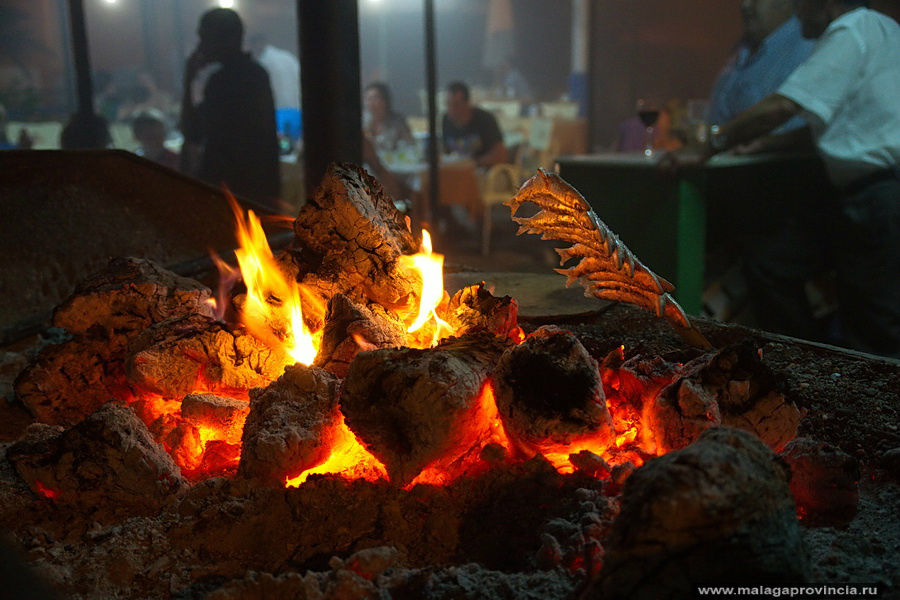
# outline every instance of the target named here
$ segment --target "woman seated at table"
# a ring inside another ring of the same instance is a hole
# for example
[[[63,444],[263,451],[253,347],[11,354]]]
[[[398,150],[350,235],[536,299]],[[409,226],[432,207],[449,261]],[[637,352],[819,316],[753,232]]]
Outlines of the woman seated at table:
[[[365,110],[363,128],[365,134],[371,141],[375,149],[381,156],[385,157],[403,149],[414,145],[414,139],[404,117],[393,111],[389,86],[382,82],[372,82],[365,87],[364,94],[364,102]]]

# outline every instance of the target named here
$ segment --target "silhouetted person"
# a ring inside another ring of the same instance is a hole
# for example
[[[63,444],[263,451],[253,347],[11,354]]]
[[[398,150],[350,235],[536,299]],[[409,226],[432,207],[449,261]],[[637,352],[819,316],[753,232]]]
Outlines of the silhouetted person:
[[[198,29],[199,45],[186,62],[181,119],[181,127],[186,142],[182,150],[182,164],[187,172],[215,185],[225,184],[234,194],[274,207],[280,192],[280,180],[274,104],[269,78],[266,72],[249,54],[242,51],[243,24],[237,13],[229,9],[217,8],[208,11],[201,16]],[[196,105],[193,100],[191,84],[201,68],[211,63],[220,63],[221,68],[211,74],[204,88],[202,101]]]
[[[106,119],[99,115],[93,114],[74,113],[62,130],[60,137],[60,145],[63,150],[82,149],[102,149],[107,148],[111,145],[112,140]]]
[[[132,121],[132,131],[134,138],[141,144],[137,154],[172,169],[178,169],[179,163],[179,155],[165,147],[166,127],[163,114],[154,109],[149,109],[136,115]]]

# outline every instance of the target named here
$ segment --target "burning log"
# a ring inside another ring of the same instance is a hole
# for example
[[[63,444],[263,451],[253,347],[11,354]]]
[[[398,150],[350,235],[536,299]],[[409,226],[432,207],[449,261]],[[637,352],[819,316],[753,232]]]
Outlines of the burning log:
[[[185,474],[196,472],[202,463],[205,446],[201,437],[200,430],[188,421],[176,421],[169,422],[172,426],[161,439],[163,447]]]
[[[502,340],[488,333],[446,340],[433,349],[384,349],[359,354],[351,364],[341,392],[341,409],[349,426],[385,466],[392,483],[401,486],[409,484],[427,465],[439,469],[458,461],[473,450],[477,451],[490,440],[494,424],[488,419],[480,395],[492,367],[506,347]]]
[[[146,259],[130,258],[113,258],[109,262],[107,269],[92,275],[79,284],[73,294],[55,310],[53,324],[75,335],[84,335],[104,339],[117,348],[124,348],[132,338],[154,323],[182,315],[197,314],[212,316],[214,311],[210,303],[211,291],[197,281],[179,276]]]
[[[216,435],[229,444],[235,445],[240,443],[244,425],[249,411],[249,406],[246,401],[223,397],[210,394],[188,394],[181,403],[181,417],[196,427],[203,428],[213,431]]]
[[[162,322],[150,327],[133,341],[126,364],[126,374],[130,384],[144,391],[172,398],[183,397],[201,388],[246,390],[266,385],[280,375],[284,366],[290,362],[286,357],[241,330],[232,331],[226,325],[201,315],[191,315]]]
[[[494,374],[497,406],[509,436],[532,455],[542,443],[566,444],[578,435],[595,434],[601,437],[612,436],[611,417],[605,405],[605,397],[597,363],[573,334],[549,326],[537,330],[521,344],[509,350],[502,356]]]
[[[605,563],[594,595],[609,598],[671,598],[692,597],[696,585],[798,584],[807,580],[807,561],[787,482],[789,474],[781,462],[769,449],[750,434],[732,428],[715,428],[705,432],[692,445],[649,462],[630,477],[625,485],[621,511],[614,523],[606,548]]]
[[[350,164],[331,164],[314,196],[301,210],[294,223],[297,250],[290,256],[299,271],[298,277],[301,283],[317,291],[326,300],[338,293],[343,293],[359,304],[377,303],[391,310],[406,306],[416,290],[414,278],[398,269],[398,257],[416,252],[418,248],[404,217],[396,209],[377,181],[362,169]]]
[[[105,341],[80,337],[61,344],[46,347],[31,365],[20,374],[14,385],[16,396],[39,421],[50,424],[66,426],[76,424],[128,388],[125,380],[123,360]]]
[[[38,420],[51,424],[74,425],[112,399],[129,397],[130,393],[126,380],[124,365],[129,343],[152,324],[174,316],[212,314],[212,308],[208,303],[211,291],[193,280],[181,277],[160,267],[151,261],[133,258],[115,258],[110,261],[107,269],[91,276],[78,285],[75,292],[55,312],[54,325],[65,329],[76,337],[66,343],[46,347],[29,367],[21,373],[15,384],[16,395]]]
[[[461,288],[451,299],[447,307],[443,312],[445,319],[458,335],[480,331],[486,331],[502,337],[515,337],[522,334],[517,322],[518,304],[513,298],[506,296],[499,298],[492,295],[485,287],[485,282]]]
[[[691,443],[706,429],[721,424],[732,426],[749,431],[777,451],[795,437],[803,413],[777,390],[776,378],[769,368],[764,365],[752,344],[744,343],[700,356],[684,366],[680,378],[661,392],[647,411],[649,425],[656,443],[658,454],[684,447]]]
[[[796,502],[799,516],[805,524],[842,526],[847,524],[856,514],[859,497],[860,466],[857,460],[834,446],[808,438],[797,438],[787,444],[780,456],[786,460],[791,469],[790,489]]]
[[[148,430],[131,409],[111,403],[104,406],[77,425],[65,431],[41,424],[31,424],[22,438],[9,448],[7,455],[19,474],[35,492],[60,503],[72,504],[94,512],[99,508],[117,513],[124,512],[129,515],[154,514],[166,499],[184,488],[185,482],[173,460],[152,438]]]
[[[381,348],[400,347],[405,344],[406,336],[403,325],[378,304],[368,305],[357,304],[343,294],[336,294],[329,302],[321,344],[315,361],[316,365],[342,378],[346,376],[349,365],[359,351]]]
[[[256,478],[270,485],[283,487],[288,476],[293,476],[324,461],[331,451],[331,441],[336,435],[342,418],[337,403],[338,380],[331,374],[319,368],[297,364],[287,368],[282,376],[265,389],[251,391],[250,411],[244,427],[242,450],[238,474],[248,478]]]

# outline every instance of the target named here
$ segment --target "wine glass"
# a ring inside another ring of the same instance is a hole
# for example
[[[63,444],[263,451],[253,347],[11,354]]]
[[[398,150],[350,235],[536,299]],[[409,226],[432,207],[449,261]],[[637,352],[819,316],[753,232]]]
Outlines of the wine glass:
[[[659,105],[654,101],[647,98],[639,98],[636,102],[636,111],[638,116],[645,128],[645,134],[644,147],[642,152],[645,157],[652,158],[654,154],[653,145],[654,140],[655,126],[659,117]]]

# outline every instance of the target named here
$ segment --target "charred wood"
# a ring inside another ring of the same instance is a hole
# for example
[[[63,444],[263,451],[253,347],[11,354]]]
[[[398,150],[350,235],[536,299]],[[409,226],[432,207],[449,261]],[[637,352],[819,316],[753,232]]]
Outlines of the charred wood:
[[[173,460],[153,439],[146,427],[129,408],[111,403],[104,406],[77,425],[64,431],[41,424],[32,424],[22,439],[9,448],[7,455],[19,474],[35,492],[61,504],[78,506],[90,512],[99,511],[109,514],[154,514],[167,499],[184,488],[185,482]]]
[[[348,164],[332,164],[312,199],[302,208],[293,226],[296,237],[292,261],[297,266],[299,282],[315,290],[326,301],[337,293],[342,293],[359,303],[377,303],[391,310],[407,307],[416,287],[415,279],[398,268],[399,255],[416,253],[418,248],[404,217],[397,210],[378,182],[361,168]]]
[[[106,340],[116,347],[125,347],[130,339],[154,323],[182,315],[197,314],[212,316],[214,311],[209,302],[211,291],[193,279],[182,277],[161,267],[150,260],[135,258],[112,258],[105,270],[92,275],[80,283],[73,294],[55,310],[53,324],[76,335],[86,335]]]
[[[551,327],[544,327],[535,331],[523,343],[508,350],[500,360],[493,378],[498,408],[508,434],[519,444],[532,453],[543,442],[566,443],[576,436],[593,433],[612,435],[611,417],[605,405],[605,396],[597,363],[573,334]]]
[[[226,325],[201,315],[190,315],[158,323],[149,328],[133,341],[126,364],[126,372],[129,383],[140,390],[172,398],[180,398],[203,387],[214,390],[245,390],[266,385],[280,375],[288,361],[286,357],[240,329],[232,331]]]
[[[444,318],[458,335],[482,331],[486,331],[502,337],[516,336],[521,333],[517,323],[518,306],[517,301],[508,296],[498,298],[492,295],[485,287],[485,283],[481,282],[461,289],[451,298],[444,314]]]
[[[124,370],[124,358],[104,340],[80,337],[64,343],[45,347],[30,366],[20,374],[15,383],[16,396],[40,422],[59,425],[71,425],[76,424],[111,400],[129,392]]]
[[[760,583],[796,585],[807,580],[808,561],[787,483],[789,475],[785,466],[768,448],[748,433],[730,428],[715,428],[705,431],[693,445],[653,460],[633,473],[625,484],[621,511],[614,523],[607,545],[606,561],[593,597],[618,598],[669,598],[692,597],[696,585],[756,585]]]
[[[240,443],[244,425],[249,411],[248,402],[241,400],[209,394],[189,394],[181,401],[181,417],[196,427],[203,427],[213,431],[226,442],[233,445]]]
[[[478,422],[480,411],[479,395],[493,366],[507,345],[501,338],[485,333],[446,340],[434,348],[424,350],[408,349],[387,349],[361,353],[352,362],[341,391],[341,409],[350,428],[385,466],[392,482],[401,486],[408,484],[428,465],[439,459],[452,462],[474,449],[481,436],[487,437],[486,424]]]
[[[382,307],[376,304],[370,305],[358,304],[343,294],[335,294],[329,302],[321,344],[315,361],[316,365],[342,378],[346,376],[351,361],[360,351],[403,346],[406,340],[405,332],[402,324]]]
[[[755,348],[748,342],[727,347],[717,352],[703,355],[685,365],[678,378],[658,395],[648,411],[648,419],[659,453],[681,448],[693,442],[705,429],[721,424],[737,427],[749,431],[777,451],[795,436],[803,413],[780,392],[774,374],[761,360]]]
[[[859,498],[860,465],[856,459],[830,444],[803,437],[788,442],[780,456],[785,459],[791,470],[790,488],[797,505],[799,515],[804,524],[840,526],[846,525],[856,515]]]
[[[341,417],[337,402],[338,380],[331,374],[319,368],[297,364],[287,368],[282,376],[266,388],[251,391],[250,410],[244,426],[239,472],[242,477],[258,479],[271,486],[283,487],[286,479],[317,465],[328,457]]]

